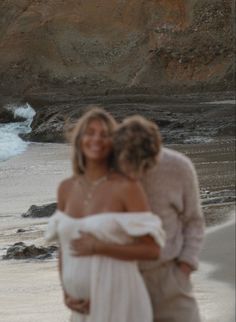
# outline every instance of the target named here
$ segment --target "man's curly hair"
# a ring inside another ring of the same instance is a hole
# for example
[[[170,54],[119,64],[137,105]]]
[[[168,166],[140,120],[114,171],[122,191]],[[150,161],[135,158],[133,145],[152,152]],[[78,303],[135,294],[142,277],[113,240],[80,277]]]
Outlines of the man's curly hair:
[[[128,162],[134,172],[139,173],[144,170],[145,171],[152,167],[156,164],[157,156],[160,150],[161,144],[161,137],[158,126],[155,123],[148,120],[141,116],[137,115],[126,118],[120,125],[119,125],[114,134],[113,138],[113,142],[115,158],[117,163],[116,165],[119,169],[119,162],[123,161]]]

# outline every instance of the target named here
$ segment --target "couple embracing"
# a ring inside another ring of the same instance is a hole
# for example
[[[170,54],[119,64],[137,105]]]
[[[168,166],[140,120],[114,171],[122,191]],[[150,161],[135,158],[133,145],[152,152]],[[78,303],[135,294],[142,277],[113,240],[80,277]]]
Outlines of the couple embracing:
[[[191,273],[198,268],[198,257],[203,238],[204,224],[200,206],[198,182],[194,168],[190,160],[181,154],[162,146],[159,131],[156,125],[140,116],[128,117],[119,126],[111,115],[99,107],[93,107],[79,119],[73,130],[72,137],[73,157],[72,155],[73,175],[60,184],[58,190],[58,209],[49,222],[46,236],[47,240],[58,240],[60,245],[59,260],[59,267],[65,303],[72,310],[71,322],[201,322],[191,283]]]

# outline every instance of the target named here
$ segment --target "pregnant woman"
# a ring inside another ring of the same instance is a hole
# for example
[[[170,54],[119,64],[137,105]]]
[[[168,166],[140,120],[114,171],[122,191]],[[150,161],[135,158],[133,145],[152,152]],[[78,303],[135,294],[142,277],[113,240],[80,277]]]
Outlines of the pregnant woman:
[[[113,163],[112,136],[116,124],[113,118],[103,110],[98,108],[93,108],[82,116],[74,128],[72,138],[74,176],[63,181],[58,188],[58,209],[50,220],[46,234],[48,240],[58,240],[60,245],[59,262],[61,280],[65,298],[74,299],[77,304],[79,299],[84,306],[78,311],[72,310],[71,322],[152,322],[152,313],[151,306],[147,291],[137,266],[136,260],[148,260],[158,258],[160,249],[164,242],[164,233],[162,229],[160,220],[150,212],[146,196],[138,181],[128,179],[112,169]],[[81,257],[74,257],[70,246],[72,239],[76,239],[84,234],[96,237],[101,243],[91,241],[86,247],[85,256],[81,247]],[[103,242],[116,245],[112,250],[111,254],[97,255],[102,253]],[[89,302],[89,308],[83,304]]]

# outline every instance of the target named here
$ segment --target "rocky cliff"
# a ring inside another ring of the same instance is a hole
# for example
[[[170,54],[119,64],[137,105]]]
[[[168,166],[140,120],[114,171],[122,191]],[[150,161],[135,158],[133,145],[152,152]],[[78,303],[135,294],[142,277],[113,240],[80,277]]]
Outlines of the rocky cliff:
[[[0,5],[0,88],[2,95],[22,94],[27,95],[39,91],[47,91],[60,88],[76,92],[105,92],[112,88],[124,89],[129,88],[149,88],[153,90],[165,90],[169,88],[182,91],[195,88],[203,90],[214,89],[221,90],[233,88],[233,31],[232,4],[230,0],[147,0],[143,1],[129,0],[1,0]]]

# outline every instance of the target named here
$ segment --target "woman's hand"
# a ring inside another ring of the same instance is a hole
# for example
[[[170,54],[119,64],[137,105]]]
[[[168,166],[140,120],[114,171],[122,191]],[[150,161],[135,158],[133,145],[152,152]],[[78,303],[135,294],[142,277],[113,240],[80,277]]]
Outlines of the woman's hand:
[[[73,239],[71,242],[72,257],[73,256],[88,256],[95,255],[99,244],[101,243],[97,238],[92,235],[88,233],[81,233],[81,237],[77,239]]]
[[[75,299],[64,293],[64,300],[65,304],[69,309],[77,312],[81,314],[89,314],[90,306],[90,301],[88,300],[81,300]]]

